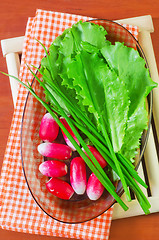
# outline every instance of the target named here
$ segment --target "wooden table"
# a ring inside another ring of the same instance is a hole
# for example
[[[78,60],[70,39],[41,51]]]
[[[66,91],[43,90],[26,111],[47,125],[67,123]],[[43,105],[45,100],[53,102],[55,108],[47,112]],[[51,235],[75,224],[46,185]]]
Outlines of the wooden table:
[[[48,1],[35,0],[31,2],[24,0],[23,1],[17,0],[14,1],[7,0],[1,1],[0,14],[0,40],[13,37],[23,36],[25,32],[25,29],[28,17],[34,16],[37,8],[56,11],[78,14],[94,17],[112,19],[112,20],[133,17],[150,14],[153,20],[155,31],[152,35],[152,39],[157,63],[159,70],[159,43],[158,45],[159,37],[159,4],[158,0],[135,0],[131,1],[123,0],[118,1],[98,0],[89,0],[85,1],[77,0],[46,0]],[[148,216],[141,216],[112,221],[110,233],[110,240],[123,240],[130,239],[151,240],[149,239],[158,240],[159,238],[159,212]],[[11,94],[10,85],[7,77],[0,76],[0,113],[1,111],[0,120],[0,169],[2,164],[7,140],[13,113],[13,104]],[[0,239],[11,240],[25,239],[29,240],[34,239],[43,240],[50,239],[50,237],[33,235],[2,230],[0,228]],[[1,52],[0,54],[0,70],[6,72],[7,72],[6,63]],[[56,240],[62,238],[55,238],[51,238]]]

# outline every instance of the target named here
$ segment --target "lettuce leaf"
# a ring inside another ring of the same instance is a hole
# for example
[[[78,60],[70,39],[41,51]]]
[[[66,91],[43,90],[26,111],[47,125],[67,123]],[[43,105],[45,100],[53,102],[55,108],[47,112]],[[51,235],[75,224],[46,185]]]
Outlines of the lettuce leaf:
[[[114,70],[119,77],[124,81],[126,88],[129,93],[130,103],[128,115],[128,119],[125,132],[124,143],[121,150],[122,154],[132,161],[137,153],[136,149],[140,146],[140,140],[143,130],[147,128],[147,124],[148,120],[147,113],[145,105],[145,100],[147,96],[154,87],[156,87],[156,83],[151,80],[148,69],[145,68],[145,63],[144,59],[140,57],[139,52],[119,42],[116,42],[115,45],[105,45],[101,50],[101,52],[107,62],[109,67]]]
[[[115,72],[109,69],[105,61],[96,53],[90,55],[89,53],[84,50],[82,50],[75,58],[69,66],[68,64],[68,75],[73,81],[73,85],[76,86],[76,85],[80,86],[79,91],[76,88],[76,94],[83,98],[82,104],[88,107],[88,111],[94,114],[97,126],[101,122],[101,118],[102,118],[109,133],[115,151],[119,151],[123,143],[123,139],[125,134],[125,129],[126,125],[129,106],[128,92],[126,91],[124,83],[118,77]]]
[[[134,159],[138,152],[137,151],[140,145],[140,139],[144,128],[146,130],[148,127],[147,122],[148,124],[148,116],[147,111],[145,106],[145,102],[144,97],[142,100],[131,116],[129,118],[127,122],[126,130],[125,131],[124,144],[122,145],[121,152],[126,158],[133,162],[134,162]]]
[[[71,29],[71,31],[73,35],[75,44],[78,50],[82,49],[81,48],[81,42],[87,42],[94,46],[95,46],[100,49],[101,48],[105,45],[106,40],[105,36],[107,35],[107,31],[103,27],[93,23],[88,22],[84,22],[80,21],[79,22],[73,25]]]
[[[66,86],[62,85],[62,82],[63,80],[60,75],[61,69],[64,65],[63,64],[63,57],[60,53],[59,51],[61,42],[64,38],[64,36],[62,37],[60,36],[59,38],[54,41],[56,42],[52,44],[49,49],[49,60],[51,64],[51,70],[50,67],[47,57],[44,57],[41,61],[41,70],[45,76],[47,76],[56,86],[60,91],[64,93],[66,97],[72,101],[74,105],[77,105],[78,99],[77,101],[75,91],[76,90],[72,89],[69,91],[68,91]],[[48,83],[46,79],[46,78],[43,77],[44,82],[47,89],[51,91],[51,92],[55,98],[60,104],[63,109],[68,113],[66,114],[70,114],[70,113],[63,100],[59,97],[57,93],[51,89],[50,88],[47,83]],[[54,103],[52,99],[46,92],[46,100],[51,103],[50,104],[54,106]],[[67,34],[67,31],[63,33],[63,35]]]
[[[126,46],[120,42],[116,42],[115,45],[105,45],[101,50],[101,52],[108,64],[110,68],[114,70],[117,74],[118,76],[124,80],[126,88],[129,92],[129,95],[131,103],[129,109],[129,117],[134,112],[141,100],[147,96],[154,87],[156,87],[156,83],[151,80],[148,69],[145,68],[145,60],[141,57],[140,56],[138,51]]]
[[[110,132],[109,132],[113,146],[115,152],[119,152],[124,142],[122,141],[124,140],[126,124],[128,119],[128,114],[130,102],[128,92],[125,87],[125,85],[121,78],[119,78],[115,72],[109,69],[109,70],[106,75],[104,81],[105,101],[106,102],[107,122],[110,128]]]

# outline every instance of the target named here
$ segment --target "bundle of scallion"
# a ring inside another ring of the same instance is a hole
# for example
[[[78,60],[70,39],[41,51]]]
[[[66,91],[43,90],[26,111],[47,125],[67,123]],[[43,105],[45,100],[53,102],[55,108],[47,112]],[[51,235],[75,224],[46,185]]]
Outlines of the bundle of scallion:
[[[40,68],[36,68],[42,76],[42,82],[32,70],[28,67],[35,78],[43,88],[46,96],[46,103],[39,98],[30,85],[26,85],[18,79],[12,76],[30,91],[33,96],[40,102],[53,117],[72,144],[91,170],[97,177],[107,190],[123,208],[125,210],[129,209],[126,205],[116,193],[116,189],[94,156],[86,145],[84,135],[105,159],[112,170],[118,176],[122,183],[128,201],[131,201],[131,199],[128,187],[134,192],[145,214],[149,213],[150,204],[141,190],[138,183],[147,188],[146,184],[138,175],[133,164],[134,158],[137,153],[136,151],[139,147],[139,143],[143,130],[147,128],[148,115],[145,104],[146,98],[149,93],[156,85],[150,77],[148,69],[145,68],[145,61],[135,49],[124,46],[122,43],[117,42],[113,46],[106,38],[107,32],[103,27],[89,22],[84,22],[79,21],[70,28],[65,30],[62,35],[56,38],[49,49],[49,55],[44,45],[40,43],[44,49],[47,56],[42,59]],[[79,142],[80,147],[60,121],[58,116],[65,118]],[[73,116],[70,119],[69,115]]]

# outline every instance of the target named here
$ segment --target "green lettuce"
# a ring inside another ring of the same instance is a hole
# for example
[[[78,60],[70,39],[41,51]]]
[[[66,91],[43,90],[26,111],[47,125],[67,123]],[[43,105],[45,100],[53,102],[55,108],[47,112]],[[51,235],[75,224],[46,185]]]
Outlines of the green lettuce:
[[[149,74],[149,70],[145,68],[145,63],[144,59],[140,57],[139,52],[119,42],[116,42],[115,45],[108,45],[104,46],[101,50],[102,55],[106,60],[109,67],[115,71],[119,78],[123,79],[127,92],[128,90],[130,102],[127,123],[125,131],[125,135],[122,148],[121,150],[122,154],[132,161],[137,153],[136,149],[140,146],[140,138],[144,129],[147,129],[147,124],[148,120],[145,102],[147,96],[154,87],[156,87],[156,83],[152,81],[152,80]]]
[[[124,45],[123,43],[117,42],[113,45],[106,39],[107,31],[101,26],[88,22],[83,23],[80,21],[62,33],[52,44],[49,49],[49,55],[51,66],[48,65],[47,57],[42,59],[41,64],[43,73],[48,76],[66,97],[81,111],[85,114],[104,138],[104,132],[106,131],[111,142],[114,152],[120,152],[131,161],[137,153],[136,151],[140,144],[140,140],[143,130],[147,129],[148,115],[145,105],[145,101],[147,96],[156,85],[150,77],[148,69],[145,68],[145,60],[139,55],[138,51]],[[65,103],[56,93],[53,93],[55,97],[68,114],[71,114]],[[54,104],[46,92],[46,97],[54,106]],[[44,82],[49,89],[46,79],[44,77]]]
[[[118,76],[124,80],[126,88],[129,92],[129,96],[131,104],[130,103],[129,110],[129,117],[133,113],[142,99],[145,98],[156,85],[151,79],[149,74],[149,70],[145,68],[145,60],[141,57],[140,56],[138,51],[126,46],[120,42],[116,42],[115,45],[108,45],[104,46],[101,50],[101,52],[103,56],[106,60],[108,64],[108,66],[116,72]]]

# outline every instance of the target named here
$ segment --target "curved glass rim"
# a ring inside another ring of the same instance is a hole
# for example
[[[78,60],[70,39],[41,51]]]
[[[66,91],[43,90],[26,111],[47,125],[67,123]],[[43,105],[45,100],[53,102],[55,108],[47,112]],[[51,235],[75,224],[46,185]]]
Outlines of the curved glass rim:
[[[62,223],[71,224],[78,224],[82,223],[87,222],[96,218],[103,214],[105,212],[113,206],[116,201],[115,199],[113,200],[111,205],[108,208],[97,215],[88,219],[84,221],[68,222],[60,220],[55,217],[52,216],[44,210],[42,206],[39,203],[33,193],[29,185],[26,174],[24,164],[22,150],[22,137],[23,127],[24,117],[28,99],[30,92],[28,92],[26,98],[23,111],[22,118],[20,136],[20,149],[22,166],[25,179],[29,190],[31,194],[31,195],[36,203],[44,213],[45,213],[50,217],[55,220]],[[151,91],[148,96],[149,96],[149,115],[148,130],[147,130],[145,139],[144,144],[140,153],[138,154],[140,154],[138,162],[135,168],[137,170],[142,160],[143,156],[147,143],[149,135],[150,130],[150,126],[152,117],[152,106],[153,92]],[[105,19],[99,18],[94,19],[91,19],[85,22],[101,21],[105,21],[113,23],[119,26],[125,30],[135,41],[137,46],[140,51],[140,52],[146,63],[146,68],[148,68],[150,76],[152,76],[151,75],[148,63],[146,57],[142,48],[138,41],[133,35],[132,33],[119,23],[116,22],[116,21]],[[121,197],[124,192],[124,191],[122,187],[121,181],[119,181],[118,186],[119,190],[118,190],[117,194]],[[31,86],[33,85],[35,78],[35,76],[32,81]],[[35,74],[37,74],[38,70],[37,70]],[[39,69],[40,67],[42,65],[39,65]]]

